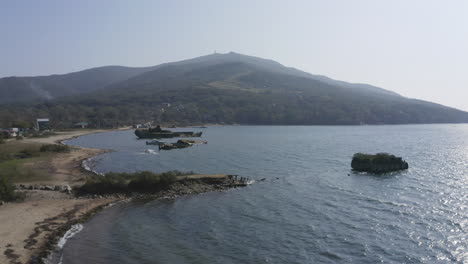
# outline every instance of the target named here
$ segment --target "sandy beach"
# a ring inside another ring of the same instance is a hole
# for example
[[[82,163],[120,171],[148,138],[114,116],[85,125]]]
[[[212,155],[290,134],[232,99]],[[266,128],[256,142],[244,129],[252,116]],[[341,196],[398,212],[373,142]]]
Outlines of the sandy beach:
[[[54,191],[32,190],[26,192],[25,201],[8,203],[0,206],[0,263],[28,263],[33,255],[38,254],[40,250],[61,226],[79,219],[89,211],[111,202],[116,198],[94,199],[78,199],[65,193]],[[46,165],[50,167],[50,177],[44,181],[28,182],[24,184],[53,185],[68,185],[72,186],[82,183],[85,179],[89,172],[84,171],[81,167],[82,160],[106,152],[106,150],[74,147],[71,152],[54,156]],[[50,144],[59,143],[64,140],[88,134],[110,131],[108,130],[84,130],[82,131],[65,132],[46,138],[26,138],[22,143],[27,144],[28,142]]]

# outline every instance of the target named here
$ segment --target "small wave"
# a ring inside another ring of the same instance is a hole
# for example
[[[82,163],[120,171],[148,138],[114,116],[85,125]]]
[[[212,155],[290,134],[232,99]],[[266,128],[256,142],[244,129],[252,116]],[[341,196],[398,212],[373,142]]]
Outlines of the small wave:
[[[87,171],[91,172],[97,175],[105,175],[102,173],[100,173],[95,170],[91,168],[93,166],[89,164],[95,161],[94,160],[95,157],[91,157],[91,158],[86,159],[82,161],[81,167]]]
[[[144,151],[144,154],[149,154],[158,155],[160,154],[156,151],[152,149],[148,149]]]
[[[108,204],[103,207],[104,209],[112,207],[117,204],[115,203],[110,203]]]
[[[319,252],[319,254],[333,260],[342,260],[342,258],[336,254],[329,251],[321,251],[323,252]]]
[[[58,242],[56,246],[60,249],[62,249],[65,244],[66,244],[67,240],[71,238],[81,231],[82,231],[83,227],[83,225],[81,224],[76,224],[72,226],[71,227]]]
[[[104,209],[112,207],[120,203],[123,203],[128,201],[128,199],[124,199],[122,200],[121,200],[111,203],[108,204],[103,207]]]
[[[55,249],[45,258],[42,259],[42,262],[46,264],[56,264],[54,263],[62,264],[63,258],[63,248],[68,240],[83,230],[83,225],[81,224],[74,224],[76,225],[72,225],[70,229],[61,237],[57,244]]]
[[[82,161],[82,166],[85,170],[90,171],[91,171],[91,169],[89,165],[89,163],[90,159],[86,159]]]

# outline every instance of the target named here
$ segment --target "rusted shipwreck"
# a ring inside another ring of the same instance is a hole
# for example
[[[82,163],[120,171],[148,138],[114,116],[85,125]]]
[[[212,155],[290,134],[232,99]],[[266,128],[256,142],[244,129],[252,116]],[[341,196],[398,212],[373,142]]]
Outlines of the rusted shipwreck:
[[[142,129],[136,129],[134,133],[138,138],[142,139],[142,138],[146,139],[163,138],[185,137],[200,137],[202,136],[202,132],[185,131],[179,131],[163,130],[158,124],[158,126],[154,128]]]

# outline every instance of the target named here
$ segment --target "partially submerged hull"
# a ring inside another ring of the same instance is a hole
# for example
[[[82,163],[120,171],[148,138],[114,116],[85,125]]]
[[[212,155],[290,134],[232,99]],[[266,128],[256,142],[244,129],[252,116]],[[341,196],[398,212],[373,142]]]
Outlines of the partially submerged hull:
[[[135,130],[135,135],[139,138],[144,138],[148,139],[153,138],[164,138],[185,137],[201,137],[202,133],[203,132],[171,132],[167,131],[159,132],[151,132],[147,130]]]
[[[166,142],[160,140],[154,139],[150,141],[146,141],[146,145],[159,145],[157,146],[164,144],[166,144]]]
[[[207,144],[207,141],[193,140],[183,139],[179,139],[176,143],[172,143],[160,144],[159,147],[160,150],[165,150],[178,149],[187,148],[197,144]]]

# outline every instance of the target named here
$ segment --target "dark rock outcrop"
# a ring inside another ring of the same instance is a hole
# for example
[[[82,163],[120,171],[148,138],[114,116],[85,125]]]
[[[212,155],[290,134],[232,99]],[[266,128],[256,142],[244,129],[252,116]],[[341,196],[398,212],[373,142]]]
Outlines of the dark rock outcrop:
[[[195,140],[181,139],[174,143],[169,143],[161,144],[159,145],[159,149],[165,150],[178,149],[190,147],[196,144],[207,144],[207,142],[205,141]]]
[[[401,158],[390,154],[384,153],[379,153],[374,155],[359,153],[354,154],[351,166],[354,171],[376,173],[383,173],[409,169],[408,168],[408,163]]]

